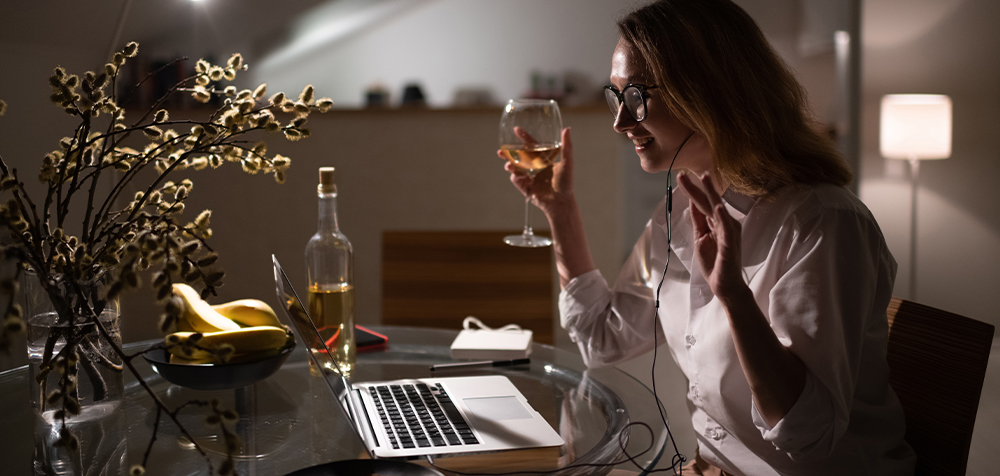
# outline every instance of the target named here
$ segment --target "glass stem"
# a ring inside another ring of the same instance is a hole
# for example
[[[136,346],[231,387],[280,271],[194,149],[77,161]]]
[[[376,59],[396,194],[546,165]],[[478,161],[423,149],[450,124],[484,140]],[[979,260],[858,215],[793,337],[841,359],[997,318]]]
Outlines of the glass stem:
[[[525,205],[525,223],[523,233],[526,236],[530,236],[534,234],[530,226],[529,218],[531,198],[533,196],[530,194],[526,196]]]

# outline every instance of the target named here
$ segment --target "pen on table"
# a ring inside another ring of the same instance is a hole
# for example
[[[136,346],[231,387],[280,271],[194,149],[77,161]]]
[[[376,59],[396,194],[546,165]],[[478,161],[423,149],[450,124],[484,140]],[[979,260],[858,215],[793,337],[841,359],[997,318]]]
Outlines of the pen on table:
[[[522,358],[524,359],[502,360],[490,360],[482,361],[460,362],[433,365],[429,367],[431,371],[438,370],[443,370],[457,368],[480,367],[488,366],[497,367],[523,365],[530,364],[530,358]]]

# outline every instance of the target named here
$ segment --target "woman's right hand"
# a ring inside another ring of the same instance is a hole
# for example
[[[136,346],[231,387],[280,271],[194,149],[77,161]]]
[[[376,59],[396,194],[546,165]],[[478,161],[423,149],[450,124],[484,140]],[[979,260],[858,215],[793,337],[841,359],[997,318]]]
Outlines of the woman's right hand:
[[[545,169],[533,176],[528,176],[523,170],[506,161],[504,168],[511,174],[510,179],[517,189],[526,196],[532,195],[532,202],[548,216],[558,215],[565,211],[567,206],[571,206],[575,200],[573,193],[573,152],[570,132],[570,128],[564,128],[561,133],[562,149],[562,160],[551,167]],[[516,128],[515,133],[529,144],[534,142],[533,138],[525,132]],[[504,158],[503,154],[498,150],[498,157]]]

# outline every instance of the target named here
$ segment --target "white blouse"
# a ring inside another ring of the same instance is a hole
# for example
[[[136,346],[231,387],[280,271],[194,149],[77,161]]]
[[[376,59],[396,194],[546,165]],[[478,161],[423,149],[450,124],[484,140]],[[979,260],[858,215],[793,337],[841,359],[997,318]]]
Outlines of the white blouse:
[[[673,193],[672,253],[660,297],[659,317],[663,328],[653,325],[654,292],[663,274],[668,249],[665,202],[661,202],[611,289],[596,269],[568,282],[559,300],[562,325],[578,345],[588,366],[611,365],[652,351],[654,330],[659,343],[668,342],[673,358],[688,380],[687,399],[702,458],[730,473],[752,475],[912,475],[916,457],[903,439],[905,429],[902,408],[888,383],[886,310],[897,269],[874,217],[859,199],[841,186],[788,186],[771,199],[755,200],[728,190],[723,196],[730,214],[742,223],[742,262],[744,277],[780,342],[794,352],[808,368],[805,388],[796,403],[774,427],[769,426],[755,408],[733,344],[727,314],[706,283],[692,250],[693,235],[688,198],[682,191]]]

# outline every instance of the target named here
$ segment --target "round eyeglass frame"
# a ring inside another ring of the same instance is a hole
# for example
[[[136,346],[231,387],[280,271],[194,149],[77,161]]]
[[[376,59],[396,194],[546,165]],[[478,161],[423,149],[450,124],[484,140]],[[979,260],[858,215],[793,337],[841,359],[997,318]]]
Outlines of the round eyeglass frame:
[[[636,122],[642,122],[647,117],[647,111],[646,100],[649,96],[646,91],[652,89],[659,88],[656,85],[650,86],[639,84],[629,83],[620,93],[614,86],[608,85],[603,87],[606,99],[613,114],[616,118],[623,103],[627,112]]]

